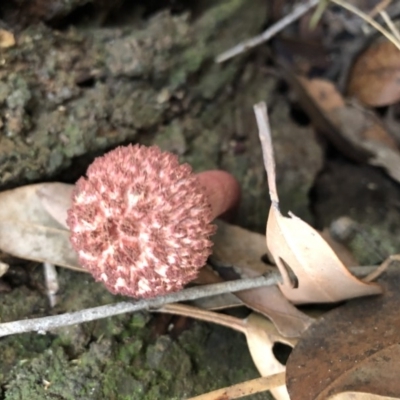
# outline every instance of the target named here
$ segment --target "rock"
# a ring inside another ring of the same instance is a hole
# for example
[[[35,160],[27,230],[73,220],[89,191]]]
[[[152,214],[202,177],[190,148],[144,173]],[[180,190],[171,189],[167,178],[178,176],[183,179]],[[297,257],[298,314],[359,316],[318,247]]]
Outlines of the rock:
[[[65,31],[55,31],[43,25],[31,26],[16,37],[18,44],[2,53],[0,100],[1,127],[0,132],[0,188],[16,185],[35,180],[48,179],[71,165],[76,157],[85,156],[88,164],[96,153],[128,141],[143,141],[147,135],[156,133],[164,122],[184,113],[190,114],[218,96],[221,91],[235,79],[243,63],[243,56],[226,65],[218,65],[213,62],[216,55],[237,42],[258,32],[265,19],[265,3],[260,0],[253,2],[251,8],[245,0],[216,1],[193,21],[188,14],[171,15],[167,10],[155,15],[147,21],[116,28],[78,28]],[[169,95],[160,101],[162,91],[168,91]],[[84,173],[84,169],[75,172],[78,176]]]

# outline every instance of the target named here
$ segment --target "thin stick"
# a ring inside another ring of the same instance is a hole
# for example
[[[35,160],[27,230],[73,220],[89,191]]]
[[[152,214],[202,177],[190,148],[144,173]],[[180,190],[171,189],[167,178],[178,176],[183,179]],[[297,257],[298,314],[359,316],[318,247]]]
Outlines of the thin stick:
[[[49,330],[62,327],[91,321],[114,316],[130,312],[136,312],[142,310],[156,309],[168,304],[183,301],[188,301],[225,293],[230,293],[265,286],[271,286],[282,282],[280,274],[276,272],[267,275],[254,278],[243,279],[208,285],[194,287],[177,292],[155,298],[133,302],[123,302],[81,310],[76,312],[62,314],[58,315],[4,323],[0,324],[0,337],[14,334],[34,331],[44,335]],[[362,277],[377,268],[374,267],[353,267],[349,269],[355,276]]]
[[[376,268],[363,279],[364,282],[371,282],[375,280],[385,272],[393,262],[400,261],[400,254],[395,254],[397,255],[392,255],[387,258],[380,266]]]
[[[358,9],[349,3],[345,1],[341,0],[330,0],[331,2],[336,4],[358,16],[367,22],[377,30],[380,32],[389,40],[400,50],[400,44],[392,34],[384,28],[372,18],[367,14]]]
[[[369,13],[368,15],[372,18],[373,18],[379,14],[388,7],[388,5],[393,1],[391,0],[383,0],[375,6]]]
[[[181,291],[150,299],[135,301],[137,302],[123,302],[96,307],[75,312],[58,315],[4,323],[0,324],[0,337],[20,333],[35,331],[43,334],[48,330],[114,316],[130,312],[134,312],[142,310],[147,310],[152,308],[156,309],[166,304],[182,301],[187,301],[196,299],[226,293],[230,293],[265,286],[275,285],[281,282],[281,278],[279,274],[274,272],[267,275],[254,278],[249,278],[208,285],[199,286],[186,289]]]
[[[261,102],[253,106],[255,114],[259,131],[259,136],[261,143],[262,149],[265,168],[267,174],[270,197],[273,204],[278,208],[279,201],[276,183],[275,161],[271,135],[271,131],[268,118],[267,109],[265,102]]]
[[[253,394],[264,392],[271,389],[281,386],[285,385],[285,372],[280,373],[266,377],[263,377],[251,380],[245,382],[221,389],[217,390],[188,399],[189,400],[213,400],[232,399],[236,399]]]
[[[388,27],[391,31],[394,37],[400,42],[400,35],[399,31],[396,26],[393,22],[390,17],[386,11],[381,11],[380,14],[382,18],[385,22]]]
[[[200,309],[199,308],[187,305],[173,303],[175,304],[168,304],[154,311],[157,312],[170,314],[179,315],[192,318],[203,321],[208,322],[227,327],[240,332],[246,335],[246,325],[244,321],[238,318],[228,315]]]
[[[297,6],[292,10],[292,12],[274,24],[265,31],[259,35],[245,41],[224,52],[217,57],[216,60],[217,63],[221,63],[240,54],[269,40],[287,26],[292,23],[299,18],[316,5],[317,5],[319,0],[310,0]]]

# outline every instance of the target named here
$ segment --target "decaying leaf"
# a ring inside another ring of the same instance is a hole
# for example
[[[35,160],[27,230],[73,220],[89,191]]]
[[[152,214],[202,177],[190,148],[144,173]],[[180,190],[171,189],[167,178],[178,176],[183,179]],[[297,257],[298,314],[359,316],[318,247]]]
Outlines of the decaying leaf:
[[[76,255],[69,242],[69,231],[52,218],[43,206],[42,202],[38,195],[38,190],[50,187],[55,184],[49,183],[38,184],[25,186],[16,189],[5,191],[0,193],[0,249],[5,252],[14,256],[26,259],[50,263],[81,271],[84,271],[79,265]]]
[[[187,304],[192,305],[196,307],[208,310],[223,310],[236,307],[244,306],[244,303],[238,298],[230,293],[221,295],[211,296],[187,302]]]
[[[332,249],[344,265],[349,267],[358,265],[357,261],[349,249],[344,245],[333,238],[329,229],[330,228],[325,228],[320,234],[327,243]]]
[[[357,59],[351,71],[348,84],[348,94],[355,97],[360,101],[365,104],[378,107],[392,104],[400,100],[400,51],[394,44],[385,38],[381,38],[366,49]]]
[[[273,352],[274,345],[277,343],[283,343],[293,348],[297,344],[297,339],[292,338],[290,339],[286,338],[279,334],[274,325],[268,320],[259,314],[253,313],[245,320],[246,325],[246,329],[245,333],[250,352],[254,362],[258,370],[262,376],[268,376],[285,371],[286,367],[277,360]],[[289,400],[290,398],[285,385],[272,389],[271,392],[277,400]]]
[[[66,223],[68,209],[71,207],[72,200],[72,196],[74,185],[56,182],[49,184],[43,184],[38,188],[37,193],[38,196],[41,201],[43,206],[48,213],[60,224],[66,229],[69,230],[69,228]]]
[[[346,102],[336,88],[333,83],[322,79],[308,79],[304,77],[295,76],[288,73],[287,77],[298,96],[301,104],[310,117],[317,129],[328,137],[331,142],[344,154],[353,160],[360,161],[384,168],[392,178],[400,182],[400,154],[396,142],[388,133],[379,119],[370,111],[363,109],[361,105]]]
[[[225,326],[245,334],[251,355],[258,370],[262,376],[271,376],[285,371],[285,367],[275,356],[273,350],[274,346],[278,343],[285,344],[293,348],[297,342],[297,338],[288,339],[279,334],[274,325],[267,319],[258,313],[253,313],[243,320],[227,315],[199,309],[193,307],[180,304],[168,304],[155,311],[161,312],[187,316],[193,318]],[[289,396],[287,392],[286,387],[283,385],[270,390],[276,400],[289,400]]]
[[[212,258],[228,266],[234,266],[238,274],[244,277],[251,277],[247,273],[252,275],[254,274],[261,275],[272,271],[275,267],[262,261],[262,258],[267,252],[266,244],[264,235],[236,226],[220,220],[214,222],[216,223],[218,230],[212,238],[214,245]]]
[[[283,283],[280,287],[285,296],[294,303],[313,303],[336,302],[350,298],[381,293],[380,285],[364,283],[353,276],[318,232],[303,221],[292,214],[288,217],[284,217],[279,211],[279,200],[276,185],[274,158],[270,131],[265,103],[260,103],[254,107],[259,128],[264,157],[265,166],[267,173],[271,199],[272,203],[267,224],[267,245],[283,277]]]
[[[334,399],[342,399],[339,395],[343,392],[358,392],[391,398],[398,398],[400,394],[400,329],[400,320],[398,314],[400,299],[400,275],[397,269],[387,273],[379,280],[385,290],[384,295],[354,300],[325,314],[306,331],[290,355],[287,365],[287,386],[292,400],[325,400],[337,395]],[[353,397],[342,397],[347,400]]]
[[[225,267],[218,268],[218,271],[224,280],[233,279],[229,276],[236,275],[232,278],[247,278],[259,276],[277,268],[275,267],[266,265],[261,259],[266,250],[266,241],[265,236],[221,221],[217,221],[218,230],[212,239],[214,243],[212,258],[221,262]],[[270,318],[274,323],[280,333],[286,337],[299,337],[308,327],[313,321],[313,319],[301,312],[287,300],[277,286],[269,286],[240,292],[234,294],[248,307]]]

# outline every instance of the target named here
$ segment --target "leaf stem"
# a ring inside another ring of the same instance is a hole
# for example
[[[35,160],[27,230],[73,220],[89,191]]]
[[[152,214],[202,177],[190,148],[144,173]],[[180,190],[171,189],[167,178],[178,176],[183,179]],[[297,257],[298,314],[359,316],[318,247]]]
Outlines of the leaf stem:
[[[216,60],[217,63],[221,63],[265,42],[267,41],[284,29],[287,26],[298,19],[317,4],[319,0],[309,0],[304,3],[300,4],[294,8],[291,12],[280,20],[275,23],[262,33],[259,35],[251,38],[238,44],[232,48],[224,52],[217,57]]]
[[[267,108],[265,102],[261,102],[253,106],[256,118],[259,131],[259,136],[261,143],[264,162],[265,168],[267,174],[270,197],[272,202],[275,207],[278,207],[279,201],[277,189],[276,184],[276,174],[274,154],[272,143],[271,132],[267,111]]]

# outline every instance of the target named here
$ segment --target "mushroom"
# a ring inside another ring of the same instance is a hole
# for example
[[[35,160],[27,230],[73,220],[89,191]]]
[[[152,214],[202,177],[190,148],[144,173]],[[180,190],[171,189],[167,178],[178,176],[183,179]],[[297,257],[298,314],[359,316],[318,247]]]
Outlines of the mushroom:
[[[141,298],[152,297],[179,290],[186,284],[196,278],[198,271],[205,263],[211,252],[212,243],[209,239],[216,229],[211,221],[237,204],[240,192],[238,184],[233,176],[223,171],[210,171],[194,174],[189,164],[180,164],[176,155],[162,151],[156,146],[129,145],[119,147],[98,158],[89,166],[86,176],[79,179],[73,192],[72,206],[68,211],[67,223],[71,232],[71,242],[79,257],[80,263],[99,281],[103,282],[111,293]]]

